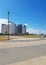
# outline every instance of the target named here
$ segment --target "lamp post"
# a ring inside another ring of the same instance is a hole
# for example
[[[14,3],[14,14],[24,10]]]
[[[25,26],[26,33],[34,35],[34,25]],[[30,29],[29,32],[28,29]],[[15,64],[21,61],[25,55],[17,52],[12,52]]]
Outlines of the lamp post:
[[[9,39],[9,14],[10,12],[8,10],[8,41]]]

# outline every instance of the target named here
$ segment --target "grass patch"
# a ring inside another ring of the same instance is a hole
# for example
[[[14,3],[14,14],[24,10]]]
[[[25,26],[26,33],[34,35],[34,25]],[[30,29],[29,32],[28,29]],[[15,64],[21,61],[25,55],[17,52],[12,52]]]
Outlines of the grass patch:
[[[9,36],[9,39],[14,39],[23,37],[21,38],[46,38],[44,36],[36,35],[17,35],[13,36]],[[0,36],[0,41],[4,41],[8,40],[8,36],[2,36],[4,35]]]
[[[19,37],[30,38],[41,38],[41,36],[39,35],[16,35]]]
[[[0,36],[0,41],[3,41],[8,40],[7,36]]]
[[[0,41],[4,41],[8,40],[8,36],[6,35],[7,36],[3,35],[5,36],[1,35],[0,37]],[[9,40],[14,39],[15,36],[9,36]]]

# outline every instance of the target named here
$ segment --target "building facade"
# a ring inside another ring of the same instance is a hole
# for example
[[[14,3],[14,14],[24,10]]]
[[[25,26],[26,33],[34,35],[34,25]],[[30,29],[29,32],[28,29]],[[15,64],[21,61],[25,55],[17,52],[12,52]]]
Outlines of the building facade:
[[[21,24],[20,24],[16,26],[16,24],[12,23],[10,24],[9,25],[9,34],[13,35],[16,34],[26,34],[26,26]],[[4,24],[2,24],[2,34],[8,34],[8,25]]]
[[[24,24],[22,27],[22,34],[26,34],[26,26]]]
[[[2,24],[1,30],[2,34],[7,34],[7,25],[6,24]]]
[[[18,34],[22,34],[22,24],[18,24],[20,25],[17,25],[16,30],[17,28],[16,33]]]
[[[14,35],[16,31],[16,24],[12,24],[14,23],[10,24],[9,25],[9,34],[10,34]]]
[[[16,32],[16,24],[9,24],[9,34],[13,34],[13,36]],[[8,25],[4,24],[2,24],[2,34],[8,34]]]

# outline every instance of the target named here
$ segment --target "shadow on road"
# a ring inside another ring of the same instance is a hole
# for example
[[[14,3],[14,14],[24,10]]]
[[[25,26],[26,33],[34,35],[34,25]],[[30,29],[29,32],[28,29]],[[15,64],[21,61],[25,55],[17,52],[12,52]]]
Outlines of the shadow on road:
[[[40,57],[46,55],[46,44],[42,44],[42,45],[29,46],[23,47],[18,47],[5,49],[0,49],[0,65],[12,64],[13,63],[21,61],[28,59],[30,59]]]

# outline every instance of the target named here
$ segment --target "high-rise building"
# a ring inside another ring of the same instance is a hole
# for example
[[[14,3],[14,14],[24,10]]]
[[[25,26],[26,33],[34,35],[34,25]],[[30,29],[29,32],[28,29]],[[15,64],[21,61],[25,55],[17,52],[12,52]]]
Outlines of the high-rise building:
[[[13,34],[13,36],[16,32],[16,24],[12,23],[13,24],[9,24],[9,34]]]
[[[18,26],[16,27],[17,31],[16,33],[18,34],[22,34],[22,24],[18,24],[20,25],[16,25]]]
[[[9,34],[13,34],[13,36],[16,32],[16,24],[9,24]],[[8,34],[8,25],[4,24],[2,24],[2,34]]]
[[[19,26],[18,24],[16,28],[17,32],[15,33],[20,34],[26,34],[26,26],[21,24],[19,24]]]
[[[22,34],[26,34],[26,25],[23,25],[22,28]]]
[[[2,24],[1,30],[2,34],[7,34],[7,25],[6,24]]]
[[[13,35],[11,34],[15,35],[13,34],[25,34],[26,32],[26,26],[21,24],[20,24],[16,26],[16,25],[17,24],[11,23],[9,25],[9,34]],[[8,25],[4,24],[2,24],[2,34],[8,34]]]

